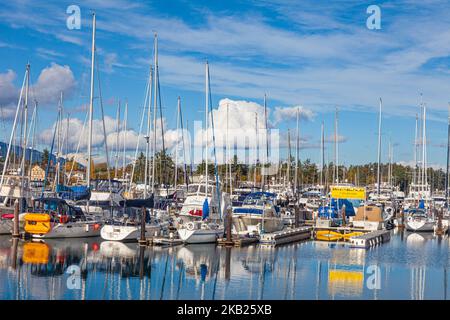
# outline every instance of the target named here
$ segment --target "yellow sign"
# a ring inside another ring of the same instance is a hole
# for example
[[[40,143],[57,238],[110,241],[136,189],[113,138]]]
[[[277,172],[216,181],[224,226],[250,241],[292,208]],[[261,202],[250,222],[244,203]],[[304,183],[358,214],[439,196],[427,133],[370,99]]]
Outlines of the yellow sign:
[[[331,190],[331,197],[337,199],[359,199],[363,200],[367,197],[366,196],[365,188],[353,187],[332,187]]]

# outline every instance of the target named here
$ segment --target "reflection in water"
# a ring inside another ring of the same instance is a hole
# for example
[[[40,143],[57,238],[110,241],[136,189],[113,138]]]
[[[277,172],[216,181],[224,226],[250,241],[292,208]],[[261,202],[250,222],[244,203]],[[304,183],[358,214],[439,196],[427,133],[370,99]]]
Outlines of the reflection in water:
[[[95,238],[62,240],[50,239],[43,242],[27,242],[0,236],[0,299],[160,299],[298,299],[447,299],[448,291],[447,265],[449,261],[448,250],[448,238],[437,238],[430,234],[417,234],[394,231],[390,242],[368,250],[356,249],[340,244],[321,242],[306,242],[272,248],[254,245],[244,248],[221,248],[214,245],[198,245],[144,248],[135,243],[124,243],[104,241]],[[380,288],[371,288],[367,284],[371,277],[370,266],[376,266],[379,271]]]

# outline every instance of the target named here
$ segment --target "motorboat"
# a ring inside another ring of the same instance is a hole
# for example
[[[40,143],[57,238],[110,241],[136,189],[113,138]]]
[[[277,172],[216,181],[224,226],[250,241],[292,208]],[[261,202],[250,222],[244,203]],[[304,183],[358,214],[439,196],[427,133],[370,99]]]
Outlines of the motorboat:
[[[283,229],[284,225],[284,221],[280,214],[280,208],[274,205],[274,201],[276,200],[276,195],[268,192],[256,192],[248,195],[243,202],[241,207],[232,207],[233,225],[237,233],[254,233],[275,232]]]

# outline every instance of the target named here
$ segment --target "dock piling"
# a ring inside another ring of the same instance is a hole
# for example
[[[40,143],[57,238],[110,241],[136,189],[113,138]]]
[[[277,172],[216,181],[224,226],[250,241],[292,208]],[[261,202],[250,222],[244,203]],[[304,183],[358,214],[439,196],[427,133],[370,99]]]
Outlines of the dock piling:
[[[19,203],[17,198],[14,203],[14,219],[12,236],[17,239],[20,235],[19,230]]]

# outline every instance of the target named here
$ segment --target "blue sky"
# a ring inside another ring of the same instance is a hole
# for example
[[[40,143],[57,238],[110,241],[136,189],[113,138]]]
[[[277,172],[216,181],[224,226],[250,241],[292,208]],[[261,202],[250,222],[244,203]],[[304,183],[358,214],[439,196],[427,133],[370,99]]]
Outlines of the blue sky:
[[[49,141],[56,116],[57,101],[60,89],[64,91],[66,110],[72,119],[79,118],[70,134],[72,147],[76,146],[77,131],[85,116],[84,107],[88,101],[91,24],[91,11],[97,13],[97,49],[106,114],[112,118],[106,123],[112,134],[118,99],[129,102],[128,130],[132,133],[138,131],[149,64],[152,58],[154,31],[159,34],[160,76],[163,110],[167,130],[175,128],[177,96],[181,97],[184,116],[190,123],[204,118],[204,61],[209,60],[214,108],[224,99],[262,104],[264,92],[268,97],[271,124],[284,134],[288,128],[295,131],[295,106],[302,106],[301,136],[302,142],[301,158],[311,158],[318,162],[320,125],[324,121],[327,136],[332,134],[335,107],[340,109],[341,163],[348,164],[376,161],[378,98],[383,97],[383,159],[387,159],[387,144],[390,138],[394,146],[394,160],[412,162],[415,116],[418,111],[419,93],[423,93],[424,101],[427,105],[428,162],[432,165],[445,165],[446,124],[450,82],[450,19],[447,14],[450,5],[444,1],[341,1],[332,3],[325,1],[192,1],[177,0],[134,2],[128,0],[94,1],[51,1],[41,2],[22,0],[0,4],[0,103],[2,107],[1,140],[9,137],[12,111],[15,106],[27,62],[31,62],[33,93],[39,103],[39,139],[42,148]],[[66,26],[66,8],[73,3],[81,8],[81,30],[68,30]],[[366,29],[367,7],[376,3],[381,9],[381,30]],[[229,118],[236,122],[246,112],[244,104],[236,103],[241,110]],[[327,158],[333,158],[331,145],[327,144]],[[131,157],[133,147],[130,141],[129,152]],[[112,135],[107,141],[115,141]]]

